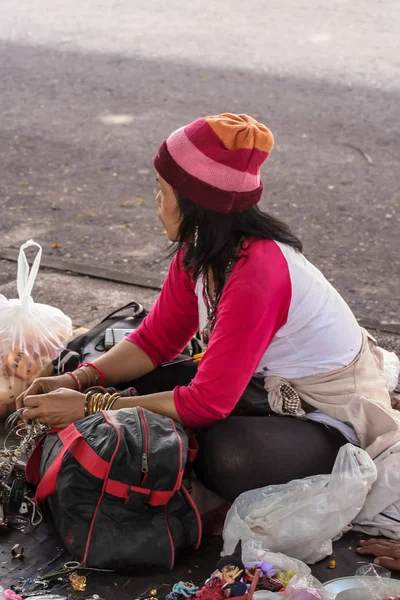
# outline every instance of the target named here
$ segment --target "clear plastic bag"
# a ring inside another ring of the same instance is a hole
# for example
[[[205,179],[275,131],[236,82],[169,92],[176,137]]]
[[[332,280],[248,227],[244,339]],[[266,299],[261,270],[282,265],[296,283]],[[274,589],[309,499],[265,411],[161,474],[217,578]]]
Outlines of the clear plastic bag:
[[[270,486],[243,493],[234,502],[227,515],[223,531],[224,545],[224,554],[231,554],[240,538],[243,543],[251,540],[260,542],[263,548],[275,552],[282,552],[290,556],[311,564],[321,560],[332,553],[332,539],[339,537],[360,511],[368,493],[377,475],[375,464],[365,451],[350,444],[347,444],[340,449],[331,474],[311,477],[300,480],[295,480],[283,485]]]
[[[386,380],[389,392],[393,392],[396,388],[398,384],[399,380],[400,370],[400,360],[398,356],[393,352],[388,351],[382,348],[379,348],[383,355],[384,364],[383,367],[383,373]]]
[[[358,569],[353,577],[336,579],[326,583],[324,600],[397,600],[399,597],[399,582],[390,579],[391,575],[390,571],[380,566],[372,564],[368,564]]]
[[[253,600],[276,600],[289,598],[293,600],[322,600],[323,596],[323,587],[321,583],[311,575],[311,569],[303,562],[280,553],[271,552],[265,548],[260,541],[249,540],[242,545],[242,559],[245,564],[259,564],[264,561],[272,565],[279,571],[287,571],[291,570],[296,573],[286,588],[284,592],[273,592],[262,590],[254,592],[253,596]]]
[[[0,407],[5,404],[12,404],[21,392],[25,390],[31,382],[46,365],[55,358],[72,334],[72,326],[71,319],[58,309],[47,305],[35,303],[30,295],[39,269],[42,251],[41,245],[30,240],[21,246],[18,259],[17,285],[18,299],[7,300],[4,295],[0,295]],[[30,270],[24,251],[30,246],[37,246],[38,253]]]
[[[297,600],[324,600],[324,592],[322,584],[311,575],[307,576],[295,576],[285,590],[280,592],[260,591],[256,591],[253,595],[253,600],[282,600],[286,599]]]

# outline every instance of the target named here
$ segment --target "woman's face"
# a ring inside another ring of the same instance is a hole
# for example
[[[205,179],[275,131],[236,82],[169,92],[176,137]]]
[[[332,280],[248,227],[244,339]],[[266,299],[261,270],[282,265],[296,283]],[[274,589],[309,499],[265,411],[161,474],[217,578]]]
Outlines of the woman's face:
[[[159,207],[158,216],[164,227],[168,238],[171,242],[177,241],[179,229],[182,219],[176,195],[173,188],[157,173],[158,191],[156,198],[157,203]]]

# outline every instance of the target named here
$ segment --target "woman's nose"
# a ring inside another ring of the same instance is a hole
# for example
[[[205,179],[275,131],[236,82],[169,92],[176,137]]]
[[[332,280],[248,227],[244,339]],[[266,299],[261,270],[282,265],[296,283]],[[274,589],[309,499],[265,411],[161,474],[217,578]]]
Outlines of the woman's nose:
[[[161,201],[160,192],[158,192],[156,196],[156,201],[159,207],[160,205],[161,207]]]

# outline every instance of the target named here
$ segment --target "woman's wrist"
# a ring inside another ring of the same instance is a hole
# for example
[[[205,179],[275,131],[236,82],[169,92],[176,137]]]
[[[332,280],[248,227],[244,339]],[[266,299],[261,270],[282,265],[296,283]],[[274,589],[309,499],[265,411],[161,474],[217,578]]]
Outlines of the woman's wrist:
[[[70,375],[79,382],[80,388],[78,386],[79,392],[90,388],[91,387],[98,386],[105,387],[105,380],[104,373],[101,371],[93,368],[93,366],[89,363],[84,363],[72,372],[67,374]]]
[[[59,376],[59,377],[63,379],[62,385],[60,382],[60,387],[64,387],[81,392],[83,391],[82,383],[81,381],[77,376],[75,372],[65,372],[65,373]]]
[[[74,379],[79,381],[80,387],[79,391],[83,391],[91,386],[90,378],[82,369],[78,368],[79,369],[76,369],[67,375],[71,375]]]
[[[78,370],[83,370],[90,380],[91,385],[100,385],[105,388],[105,377],[104,373],[95,363],[91,362],[84,362],[78,365]],[[93,380],[94,377],[94,382]]]
[[[82,385],[76,373],[72,372],[68,372],[64,374],[67,375],[70,377],[70,382],[74,385],[73,389],[78,390],[76,391],[82,392]]]

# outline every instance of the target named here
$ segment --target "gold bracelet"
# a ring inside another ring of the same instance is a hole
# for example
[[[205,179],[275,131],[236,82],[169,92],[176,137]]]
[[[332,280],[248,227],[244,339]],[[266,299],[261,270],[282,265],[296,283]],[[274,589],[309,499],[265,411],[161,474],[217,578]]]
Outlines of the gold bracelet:
[[[100,377],[96,370],[89,364],[87,364],[80,368],[89,368],[94,375],[95,377],[93,386],[94,385],[96,385],[99,381],[100,383]]]
[[[91,414],[89,410],[90,406],[90,401],[93,394],[94,393],[90,391],[85,394],[84,407],[84,415],[85,417]]]
[[[85,417],[88,416],[93,415],[99,412],[111,410],[114,404],[121,396],[119,392],[116,392],[111,395],[108,392],[103,394],[90,391],[85,394],[84,409],[84,413]]]
[[[96,394],[94,393],[93,393],[90,398],[89,407],[89,414],[92,415],[94,414],[94,410],[96,398]]]
[[[114,405],[117,400],[121,398],[121,396],[116,394],[112,395],[115,396],[110,403],[108,409],[106,410],[112,410]]]
[[[111,407],[117,399],[121,397],[119,392],[116,392],[109,397],[106,408],[103,410],[110,410]]]
[[[93,409],[94,413],[97,413],[99,410],[99,405],[102,398],[102,394],[101,393],[97,393],[95,396],[94,405]]]
[[[110,395],[109,393],[106,393],[102,395],[101,399],[100,399],[98,412],[100,412],[104,410],[106,410],[106,406],[107,406]]]
[[[88,366],[84,366],[77,369],[77,371],[81,371],[86,376],[87,380],[87,388],[94,386],[95,386],[100,379],[97,373],[94,369],[90,369],[89,373],[86,369],[91,368]],[[93,383],[92,381],[92,377],[91,379],[90,373],[94,373],[95,377]]]

